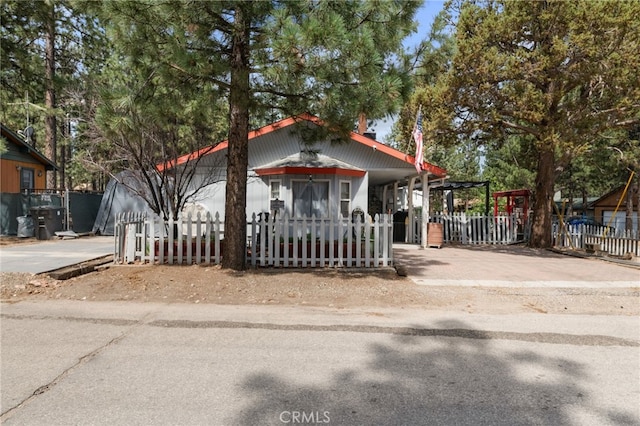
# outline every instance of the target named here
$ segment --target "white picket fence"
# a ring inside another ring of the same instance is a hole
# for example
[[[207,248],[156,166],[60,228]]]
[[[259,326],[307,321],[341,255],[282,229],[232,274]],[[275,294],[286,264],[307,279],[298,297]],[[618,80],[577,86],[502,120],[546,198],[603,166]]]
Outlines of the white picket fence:
[[[336,220],[312,218],[257,218],[254,213],[247,225],[247,263],[253,266],[294,267],[370,267],[391,266],[393,262],[392,240],[393,224],[390,215],[377,215],[372,222],[367,221],[361,222],[358,215],[353,222],[349,217]],[[139,214],[127,213],[116,217],[114,259],[118,263],[219,264],[224,253],[224,223],[220,220],[218,212],[214,217],[207,213],[203,218],[199,213],[194,217],[189,215],[176,221],[147,218]]]
[[[516,215],[512,215],[500,214],[496,216],[492,215],[457,213],[447,214],[439,212],[434,214],[430,217],[430,221],[443,224],[443,243],[458,243],[468,245],[491,244],[510,244],[525,240],[526,236],[526,224],[522,224]],[[421,224],[420,217],[416,223],[415,233],[416,239],[415,243],[419,243]]]
[[[583,225],[565,225],[565,231],[556,223],[553,228],[553,242],[555,247],[569,247],[579,249],[595,249],[611,255],[619,256],[623,256],[630,253],[636,256],[640,256],[640,237],[638,231],[617,231],[614,229],[603,226]]]

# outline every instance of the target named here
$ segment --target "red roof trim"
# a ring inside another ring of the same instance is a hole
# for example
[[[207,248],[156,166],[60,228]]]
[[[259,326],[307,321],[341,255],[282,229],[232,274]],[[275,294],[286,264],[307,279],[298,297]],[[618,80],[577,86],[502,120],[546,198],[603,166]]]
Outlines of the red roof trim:
[[[171,168],[185,163],[201,156],[216,152],[228,148],[228,140],[225,140],[215,145],[211,145],[200,149],[200,150],[178,157],[176,161],[158,165],[158,170],[162,172],[165,168]],[[248,137],[249,140],[259,136],[265,135],[281,128],[287,127],[301,120],[294,117],[287,118],[255,130],[249,132]],[[306,116],[302,119],[308,119]]]
[[[283,167],[279,167],[256,169],[256,174],[259,176],[284,175],[291,174],[318,175],[324,174],[329,175],[336,175],[356,177],[363,177],[366,173],[366,171],[361,170],[338,168],[340,167],[303,167],[285,166]]]
[[[320,126],[326,125],[321,119],[308,113],[304,113],[299,115],[290,117],[276,122],[253,131],[249,132],[248,137],[249,141],[255,138],[292,125],[298,122],[305,121],[309,121]],[[391,147],[359,134],[351,131],[350,136],[352,140],[372,148],[375,146],[377,150],[388,155],[412,165],[415,163],[414,157],[399,151]],[[195,158],[222,150],[228,148],[228,139],[215,145],[212,145],[182,156],[175,161],[164,165],[158,165],[159,171],[163,171],[165,167],[170,168],[183,164]],[[438,166],[425,162],[423,164],[423,170],[439,177],[446,177],[446,170]]]
[[[414,166],[416,159],[412,156],[399,151],[394,148],[376,141],[367,137],[351,131],[351,139],[372,148],[375,146],[377,150]],[[423,170],[424,170],[439,177],[445,177],[447,173],[446,170],[438,166],[423,161]]]
[[[519,196],[523,196],[527,197],[530,196],[531,192],[529,189],[516,189],[518,190],[513,190],[499,191],[495,192],[492,194],[494,198],[498,197]]]

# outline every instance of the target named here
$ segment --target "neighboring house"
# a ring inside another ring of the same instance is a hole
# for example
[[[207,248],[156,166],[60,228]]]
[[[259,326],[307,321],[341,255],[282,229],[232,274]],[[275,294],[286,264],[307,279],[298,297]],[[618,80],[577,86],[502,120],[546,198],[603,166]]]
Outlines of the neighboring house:
[[[46,188],[46,171],[57,170],[57,166],[42,154],[21,135],[0,124],[1,136],[7,150],[0,155],[0,235],[15,235],[19,232],[17,218],[29,214],[30,208],[43,205],[61,205],[61,198],[55,194],[34,194]]]
[[[571,217],[590,218],[594,218],[594,210],[593,203],[599,199],[599,197],[587,197],[586,207],[582,198],[574,198],[571,205],[568,200],[554,200],[557,208],[557,211],[562,212],[567,220]]]
[[[1,135],[6,144],[7,151],[0,155],[0,193],[21,193],[44,189],[46,185],[46,171],[53,170],[57,170],[57,166],[26,141],[23,137],[9,129],[4,125],[0,125],[1,129]]]
[[[626,195],[623,200],[624,185],[610,191],[593,202],[592,204],[594,211],[594,220],[602,224],[613,226],[616,230],[621,231],[625,229],[626,204],[627,200]],[[631,195],[633,202],[633,231],[638,230],[638,195],[634,191]],[[615,209],[619,206],[614,218],[612,219]],[[629,187],[628,191],[633,191],[633,187]]]
[[[280,216],[286,214],[292,217],[312,216],[330,218],[348,217],[356,212],[372,216],[378,213],[394,212],[402,207],[401,187],[413,188],[413,184],[418,177],[413,157],[365,136],[351,132],[349,143],[332,143],[329,137],[307,146],[301,139],[299,131],[323,124],[319,118],[306,114],[282,120],[249,133],[247,201],[247,213],[250,220],[252,214],[268,213]],[[182,164],[199,155],[207,157],[201,161],[202,173],[211,173],[210,167],[218,167],[220,175],[224,177],[226,170],[227,140],[218,144],[212,149],[208,148],[180,157],[178,164]],[[214,214],[218,212],[223,220],[225,208],[225,180],[211,185],[195,200],[201,208]],[[441,179],[446,177],[446,170],[425,162],[423,166],[423,176],[429,179]]]

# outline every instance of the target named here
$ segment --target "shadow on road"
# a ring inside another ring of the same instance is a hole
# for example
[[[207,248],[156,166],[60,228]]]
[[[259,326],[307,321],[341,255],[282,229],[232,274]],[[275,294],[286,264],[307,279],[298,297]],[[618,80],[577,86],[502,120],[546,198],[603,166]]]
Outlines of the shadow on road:
[[[353,425],[478,424],[505,425],[544,424],[563,425],[576,424],[575,412],[583,410],[602,424],[634,424],[633,414],[610,411],[589,405],[589,394],[579,383],[587,379],[589,374],[582,365],[562,356],[545,357],[527,349],[505,350],[504,346],[486,338],[428,337],[395,335],[389,337],[388,343],[370,343],[366,351],[370,359],[355,368],[351,362],[331,367],[326,385],[310,384],[309,377],[299,377],[294,381],[285,374],[266,372],[249,375],[241,384],[250,408],[239,413],[233,424],[271,424],[276,425],[302,423]],[[458,321],[449,321],[438,326],[469,331],[469,325]],[[318,368],[310,358],[310,371]]]

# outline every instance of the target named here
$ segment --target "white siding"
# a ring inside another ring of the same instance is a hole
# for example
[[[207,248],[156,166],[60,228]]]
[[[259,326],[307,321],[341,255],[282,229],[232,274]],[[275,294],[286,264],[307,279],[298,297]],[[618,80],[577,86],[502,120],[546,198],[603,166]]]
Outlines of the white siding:
[[[358,208],[368,214],[369,205],[368,194],[368,186],[378,184],[381,176],[392,169],[398,171],[401,176],[408,176],[416,172],[412,165],[357,142],[333,144],[328,140],[322,140],[311,146],[320,153],[344,162],[367,172],[363,178],[337,175],[313,175],[313,180],[329,180],[329,200],[332,219],[339,217],[339,182],[347,180],[351,182],[352,201],[351,210]],[[259,177],[255,175],[254,169],[259,167],[298,153],[304,148],[292,126],[273,131],[249,141],[249,174],[247,190],[247,217],[250,218],[252,214],[269,211],[269,176]],[[212,190],[207,192],[212,198],[199,202],[207,207],[212,214],[219,211],[221,220],[224,220],[224,183],[212,185]],[[308,175],[281,175],[272,177],[282,181],[282,200],[284,200],[286,213],[292,214],[292,199],[291,180],[309,179]],[[224,167],[221,163],[226,157],[226,149],[209,155],[202,167],[209,165]],[[371,174],[377,172],[376,176]]]
[[[247,187],[247,220],[250,220],[253,213],[269,212],[269,194],[268,179],[266,181],[259,177],[249,177]]]

